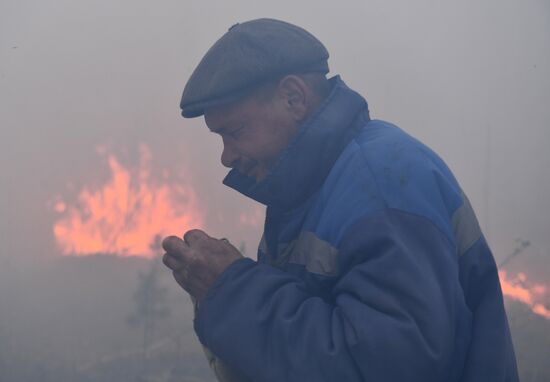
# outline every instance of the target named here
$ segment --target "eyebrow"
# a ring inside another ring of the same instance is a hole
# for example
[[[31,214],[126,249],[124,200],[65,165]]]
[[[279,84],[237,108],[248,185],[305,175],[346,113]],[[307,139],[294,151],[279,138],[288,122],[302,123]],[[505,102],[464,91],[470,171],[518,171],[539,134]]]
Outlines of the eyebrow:
[[[236,130],[243,126],[245,124],[239,122],[235,123],[235,126],[230,126],[231,122],[236,122],[234,121],[229,121],[221,125],[221,127],[214,129],[209,128],[209,129],[212,133],[223,134],[231,131],[232,130]]]

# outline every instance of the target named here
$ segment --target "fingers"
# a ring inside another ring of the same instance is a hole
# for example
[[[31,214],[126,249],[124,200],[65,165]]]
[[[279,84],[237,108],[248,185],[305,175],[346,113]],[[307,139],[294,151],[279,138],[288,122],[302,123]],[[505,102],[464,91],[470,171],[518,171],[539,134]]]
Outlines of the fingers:
[[[165,253],[162,259],[163,262],[165,266],[176,272],[183,270],[185,266],[185,263],[180,259],[173,256],[168,253]]]
[[[193,245],[195,242],[209,238],[211,237],[204,232],[204,231],[196,229],[194,229],[186,232],[183,237],[185,242],[189,245]]]
[[[163,249],[168,253],[173,254],[181,254],[187,251],[188,249],[188,245],[181,239],[175,236],[168,236],[163,240],[162,245]]]
[[[162,260],[167,267],[172,270],[172,274],[177,283],[185,290],[189,293],[191,293],[190,286],[188,278],[188,270],[184,262],[175,257],[170,255],[169,253],[165,253]]]
[[[202,299],[218,277],[231,263],[242,257],[242,254],[225,238],[219,239],[215,239],[211,237],[202,230],[194,229],[185,233],[183,240],[175,236],[169,236],[163,240],[162,246],[166,252],[163,257],[163,263],[172,271],[174,278],[179,285],[198,300]]]
[[[175,236],[169,236],[164,239],[162,243],[162,246],[165,251],[171,253],[178,253],[187,251],[190,245],[192,245],[197,242],[206,239],[210,239],[210,236],[203,231],[198,229],[194,229],[186,232],[183,237],[183,240]],[[228,242],[227,238],[223,240]]]
[[[179,272],[173,271],[173,276],[177,283],[185,290],[190,293],[191,292],[190,289],[187,279]]]

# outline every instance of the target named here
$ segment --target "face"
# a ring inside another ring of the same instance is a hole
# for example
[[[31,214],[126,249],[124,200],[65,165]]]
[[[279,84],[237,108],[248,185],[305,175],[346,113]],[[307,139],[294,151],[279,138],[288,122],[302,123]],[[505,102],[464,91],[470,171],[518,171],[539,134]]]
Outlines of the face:
[[[298,129],[298,125],[295,116],[289,108],[288,101],[285,97],[275,95],[268,100],[252,96],[231,104],[207,110],[205,114],[205,121],[209,129],[213,132],[220,135],[223,141],[223,152],[220,160],[224,166],[236,169],[243,174],[253,178],[257,181],[263,180],[270,172],[283,150],[288,146]]]

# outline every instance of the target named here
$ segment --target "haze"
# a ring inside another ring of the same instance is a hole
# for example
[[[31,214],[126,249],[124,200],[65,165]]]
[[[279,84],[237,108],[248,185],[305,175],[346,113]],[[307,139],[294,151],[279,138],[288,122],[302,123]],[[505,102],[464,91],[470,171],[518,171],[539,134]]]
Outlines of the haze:
[[[0,327],[11,336],[12,349],[18,349],[19,333],[37,330],[41,312],[64,312],[66,300],[53,297],[44,301],[35,296],[35,287],[47,288],[57,271],[47,271],[60,260],[62,250],[52,231],[61,216],[53,205],[60,200],[75,206],[80,189],[103,187],[110,175],[105,156],[97,153],[102,150],[116,157],[123,166],[132,167],[139,162],[140,144],[150,149],[152,176],[164,179],[162,174],[175,174],[167,183],[173,187],[180,182],[194,189],[204,218],[202,226],[211,234],[246,246],[248,255],[253,257],[262,227],[261,207],[220,184],[227,170],[220,165],[221,141],[207,130],[202,119],[186,120],[181,118],[178,103],[185,82],[206,50],[234,23],[260,17],[278,18],[305,27],[329,48],[331,75],[340,74],[346,83],[366,97],[373,117],[393,122],[437,151],[453,170],[473,204],[498,263],[502,261],[518,246],[517,238],[531,243],[506,266],[510,275],[523,271],[530,282],[550,285],[550,153],[550,4],[547,0],[435,1],[379,1],[298,2],[285,0],[274,2],[244,1],[138,1],[1,0],[0,5],[0,217]],[[149,269],[139,262],[123,280],[130,294],[139,270]],[[111,266],[90,267],[87,277],[90,284]],[[166,276],[175,303],[188,304]],[[22,329],[15,324],[27,314],[38,317]],[[190,316],[175,317],[170,325],[185,321],[185,330],[190,331]],[[82,300],[99,316],[107,313]],[[99,333],[114,321],[96,326]],[[113,272],[108,281],[116,285],[117,274]],[[90,349],[79,361],[96,353]]]

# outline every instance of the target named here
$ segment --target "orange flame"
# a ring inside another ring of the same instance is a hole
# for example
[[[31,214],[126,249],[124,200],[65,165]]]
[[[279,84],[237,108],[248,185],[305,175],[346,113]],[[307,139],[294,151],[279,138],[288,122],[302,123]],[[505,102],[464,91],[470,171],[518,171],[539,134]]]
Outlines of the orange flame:
[[[166,235],[182,233],[189,229],[202,227],[203,217],[197,203],[197,196],[190,186],[178,185],[156,184],[151,177],[150,164],[151,154],[147,146],[143,145],[140,148],[140,165],[134,169],[129,169],[122,166],[114,155],[106,155],[111,175],[109,181],[101,188],[95,191],[84,187],[78,196],[78,204],[71,206],[60,200],[53,205],[54,210],[62,215],[53,228],[55,238],[63,253],[67,255],[83,255],[99,253],[109,253],[125,256],[133,255],[151,257],[158,254],[160,239]]]
[[[499,276],[502,290],[504,295],[516,301],[518,301],[528,306],[532,312],[545,318],[550,320],[550,310],[541,301],[547,290],[546,286],[539,284],[529,287],[527,284],[527,276],[523,273],[519,273],[515,278],[509,279],[505,271],[499,271]]]

